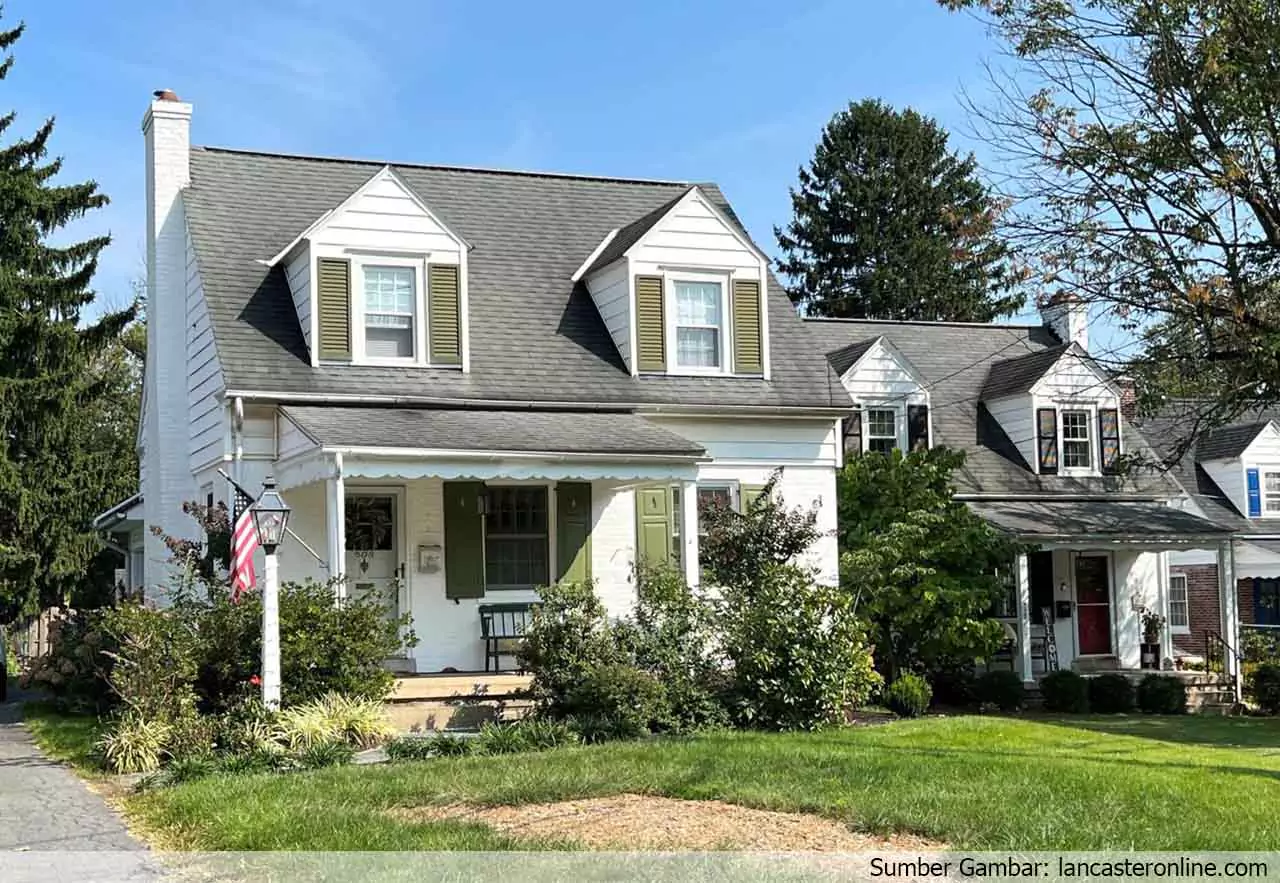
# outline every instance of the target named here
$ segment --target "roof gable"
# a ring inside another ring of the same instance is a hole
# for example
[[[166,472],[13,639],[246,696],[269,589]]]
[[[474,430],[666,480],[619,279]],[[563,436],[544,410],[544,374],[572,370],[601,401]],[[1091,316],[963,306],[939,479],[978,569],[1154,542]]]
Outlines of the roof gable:
[[[852,362],[842,369],[836,368],[844,381],[857,375],[861,369],[866,367],[869,362],[881,354],[893,362],[905,374],[920,387],[925,387],[926,383],[919,371],[914,367],[909,359],[883,334],[872,340],[853,345],[847,352],[837,351],[840,362],[847,362],[852,356]]]
[[[1196,447],[1196,458],[1201,461],[1230,460],[1243,456],[1267,427],[1275,428],[1271,421],[1257,421],[1249,423],[1229,425],[1215,428],[1203,434],[1198,441]]]

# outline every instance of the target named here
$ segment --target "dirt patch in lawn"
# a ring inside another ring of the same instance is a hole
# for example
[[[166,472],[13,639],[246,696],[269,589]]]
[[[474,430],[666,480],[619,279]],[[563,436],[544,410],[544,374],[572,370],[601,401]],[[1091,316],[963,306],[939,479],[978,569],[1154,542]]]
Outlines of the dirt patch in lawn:
[[[853,832],[841,823],[810,814],[767,811],[716,801],[694,801],[630,794],[609,797],[516,806],[480,806],[464,803],[392,810],[394,816],[404,821],[421,822],[452,820],[484,823],[502,834],[521,839],[569,841],[591,849],[667,850],[714,850],[847,852],[865,850],[925,850],[945,848],[944,844],[911,835],[877,836]]]

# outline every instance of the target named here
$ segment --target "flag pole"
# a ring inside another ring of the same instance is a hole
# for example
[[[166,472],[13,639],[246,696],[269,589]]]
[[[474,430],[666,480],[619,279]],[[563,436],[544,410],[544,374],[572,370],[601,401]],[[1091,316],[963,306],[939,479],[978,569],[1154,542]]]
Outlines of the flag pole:
[[[286,526],[286,533],[295,540],[327,571],[331,571],[329,563],[290,528]],[[231,477],[224,469],[220,468],[216,471],[236,490],[250,499],[257,500],[256,496],[248,491]]]

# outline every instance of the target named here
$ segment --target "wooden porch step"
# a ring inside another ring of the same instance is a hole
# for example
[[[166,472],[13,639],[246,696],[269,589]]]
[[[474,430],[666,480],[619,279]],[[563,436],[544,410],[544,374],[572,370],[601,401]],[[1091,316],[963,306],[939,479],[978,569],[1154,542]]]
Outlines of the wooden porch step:
[[[529,700],[498,700],[483,698],[475,698],[446,702],[430,700],[409,700],[388,702],[385,707],[387,715],[394,727],[401,732],[473,732],[486,722],[509,722],[523,718],[533,706]]]
[[[440,701],[463,698],[486,698],[493,699],[523,695],[528,689],[532,680],[532,675],[516,673],[495,673],[476,672],[472,673],[438,673],[398,677],[389,702],[396,703],[410,701]]]

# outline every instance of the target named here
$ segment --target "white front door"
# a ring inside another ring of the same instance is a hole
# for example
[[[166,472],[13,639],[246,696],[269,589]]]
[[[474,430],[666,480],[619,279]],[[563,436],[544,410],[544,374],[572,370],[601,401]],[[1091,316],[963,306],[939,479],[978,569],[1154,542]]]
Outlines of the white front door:
[[[397,490],[389,489],[385,491],[358,491],[347,493],[345,503],[345,528],[346,540],[345,569],[349,591],[354,598],[376,593],[382,598],[391,618],[397,617],[403,609],[399,595],[403,589],[396,581],[403,576],[400,537],[403,495]]]

